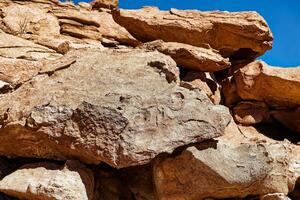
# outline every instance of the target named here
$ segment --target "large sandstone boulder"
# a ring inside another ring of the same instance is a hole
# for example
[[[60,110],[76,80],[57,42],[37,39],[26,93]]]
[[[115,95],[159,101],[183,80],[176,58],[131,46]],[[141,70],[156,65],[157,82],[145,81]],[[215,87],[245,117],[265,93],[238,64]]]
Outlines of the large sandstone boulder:
[[[202,141],[222,135],[230,119],[230,115],[226,107],[213,105],[205,94],[197,90],[189,90],[179,86],[179,72],[175,62],[169,57],[157,52],[146,52],[142,50],[125,50],[104,51],[88,50],[74,51],[64,56],[62,60],[55,61],[52,65],[48,63],[39,73],[24,83],[13,92],[1,96],[0,109],[1,118],[0,141],[0,155],[12,156],[38,157],[56,159],[78,159],[87,163],[97,163],[103,161],[117,168],[145,164],[149,162],[157,155],[164,152],[170,153],[178,147],[192,143]]]
[[[161,39],[156,41],[143,44],[140,48],[143,48],[153,50],[157,50],[160,52],[170,56],[174,59],[177,64],[181,67],[198,71],[209,72],[219,71],[226,68],[230,67],[230,63],[228,58],[224,58],[217,52],[212,49],[199,47],[195,47],[191,45],[173,42],[163,42]]]
[[[177,199],[195,200],[209,198],[214,198],[218,199],[238,197],[242,198],[251,195],[263,195],[273,193],[282,193],[286,195],[292,190],[299,175],[299,147],[295,150],[296,147],[286,142],[279,142],[268,139],[261,135],[251,128],[239,128],[233,123],[227,127],[225,135],[220,138],[189,147],[180,154],[174,157],[163,157],[156,160],[154,164],[154,177],[157,193],[160,200]]]
[[[153,7],[146,7],[139,10],[127,10],[121,9],[118,11],[114,12],[114,18],[118,23],[124,27],[135,37],[141,41],[146,42],[161,39],[167,42],[179,42],[201,47],[209,45],[213,48],[219,50],[222,56],[231,56],[235,55],[236,58],[240,58],[255,57],[261,55],[267,50],[271,48],[273,39],[272,34],[266,22],[260,15],[255,12],[232,12],[234,13],[216,11],[210,12],[202,12],[194,10],[183,10],[172,9],[169,11],[161,11],[157,8]]]
[[[241,98],[247,100],[252,100],[263,101],[270,105],[274,107],[295,107],[300,105],[300,67],[293,68],[289,68],[271,67],[265,63],[261,61],[256,61],[249,64],[237,71],[235,75],[235,79],[238,93]]]
[[[12,196],[22,199],[27,199],[36,200],[43,199],[64,200],[68,199],[77,200],[93,200],[94,184],[94,180],[92,172],[87,168],[81,164],[75,161],[67,161],[65,166],[49,163],[41,163],[26,165],[9,175],[0,181],[0,191]]]

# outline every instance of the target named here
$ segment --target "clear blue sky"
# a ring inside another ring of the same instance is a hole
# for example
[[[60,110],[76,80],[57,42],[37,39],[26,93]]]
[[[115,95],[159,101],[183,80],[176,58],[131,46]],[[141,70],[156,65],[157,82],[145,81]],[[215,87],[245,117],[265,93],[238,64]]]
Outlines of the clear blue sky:
[[[158,6],[160,9],[167,10],[171,8],[184,9],[213,10],[242,11],[254,10],[261,14],[267,21],[274,35],[274,40],[273,49],[267,52],[261,59],[272,65],[279,66],[300,66],[300,0],[120,0],[120,8],[135,9],[148,5]]]

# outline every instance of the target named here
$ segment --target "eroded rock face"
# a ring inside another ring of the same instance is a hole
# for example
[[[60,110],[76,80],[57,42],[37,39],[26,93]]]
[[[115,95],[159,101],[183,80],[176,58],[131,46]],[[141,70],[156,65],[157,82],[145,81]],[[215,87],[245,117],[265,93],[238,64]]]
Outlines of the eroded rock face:
[[[0,181],[0,191],[12,196],[23,199],[48,199],[63,200],[67,199],[82,200],[93,200],[94,180],[92,172],[80,163],[75,161],[67,161],[64,167],[56,164],[48,163],[41,163],[26,165],[9,175]]]
[[[91,2],[92,8],[93,9],[105,8],[110,9],[116,9],[118,6],[118,0],[95,0]]]
[[[210,198],[216,198],[218,199],[236,197],[245,197],[248,195],[260,195],[272,193],[282,193],[286,195],[292,190],[299,175],[294,171],[299,170],[298,164],[299,158],[296,153],[295,147],[288,143],[282,143],[255,136],[260,134],[243,134],[248,129],[240,129],[235,124],[231,124],[226,130],[225,135],[217,139],[202,143],[188,148],[179,155],[173,158],[158,158],[154,164],[154,177],[156,188],[159,198],[164,200],[171,199],[187,199],[192,200]]]
[[[59,53],[67,53],[61,50],[61,46],[69,45],[69,49],[90,48],[101,48],[101,44],[99,40],[103,38],[113,39],[127,45],[134,46],[138,45],[139,43],[127,30],[115,22],[111,14],[107,12],[101,11],[95,8],[99,3],[102,2],[102,5],[112,3],[111,5],[115,5],[118,1],[97,1],[91,4],[85,4],[75,5],[69,2],[65,3],[62,3],[58,1],[15,1],[6,0],[0,2],[1,13],[0,18],[0,29],[7,33],[31,40],[38,44],[45,46]],[[92,10],[93,6],[96,10]]]
[[[214,106],[206,96],[198,90],[192,91],[179,86],[178,69],[172,59],[157,52],[145,52],[141,50],[130,50],[99,52],[101,51],[83,50],[68,54],[64,57],[65,61],[69,57],[77,60],[66,66],[42,71],[13,92],[2,97],[0,104],[1,113],[0,146],[1,155],[51,158],[58,159],[75,158],[88,163],[97,163],[103,161],[117,168],[148,163],[157,155],[163,152],[172,152],[176,147],[205,140],[222,135],[230,119],[229,110],[222,106]],[[14,148],[14,144],[18,144],[19,149]]]
[[[139,10],[126,10],[122,9],[114,13],[114,18],[118,23],[124,27],[135,37],[141,41],[146,42],[161,39],[167,42],[177,42],[189,44],[195,46],[204,46],[208,44],[213,48],[219,50],[222,56],[230,56],[235,55],[240,58],[245,57],[255,57],[261,55],[267,50],[271,48],[273,39],[272,34],[267,24],[263,18],[255,12],[244,12],[232,13],[215,11],[213,12],[204,12],[188,10],[183,11],[174,9],[167,11],[161,11],[157,8],[153,7],[146,7]]]
[[[189,71],[183,78],[181,82],[181,86],[192,90],[194,89],[198,89],[204,92],[214,104],[220,104],[221,102],[221,96],[220,87],[217,82],[216,82],[214,77],[213,74],[201,72]]]
[[[269,110],[267,105],[263,102],[258,102],[252,101],[254,102],[248,101],[243,101],[233,108],[233,115],[236,122],[245,125],[251,125],[260,123],[264,121],[268,120],[269,116]]]
[[[161,39],[156,41],[143,44],[140,48],[143,48],[153,50],[157,50],[160,52],[170,56],[174,59],[177,64],[181,67],[198,71],[208,72],[212,72],[221,70],[230,67],[230,63],[228,58],[224,58],[217,52],[212,49],[199,47],[195,47],[191,45],[173,42],[163,42]]]
[[[297,107],[300,103],[300,67],[293,68],[289,68],[271,67],[265,63],[261,61],[255,61],[240,69],[235,75],[235,79],[238,93],[241,98],[247,100],[252,100],[263,101],[271,106],[280,108]]]

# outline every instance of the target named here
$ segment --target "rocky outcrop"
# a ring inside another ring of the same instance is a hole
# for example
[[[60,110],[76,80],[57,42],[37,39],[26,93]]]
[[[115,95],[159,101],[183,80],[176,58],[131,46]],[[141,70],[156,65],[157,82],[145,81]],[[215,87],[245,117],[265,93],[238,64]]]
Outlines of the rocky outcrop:
[[[230,63],[228,58],[224,58],[216,52],[214,50],[206,48],[196,47],[190,45],[173,42],[164,42],[161,40],[156,41],[143,44],[141,48],[152,50],[157,50],[163,53],[172,57],[179,66],[190,69],[198,71],[209,72],[219,71],[224,69],[230,67]]]
[[[161,11],[155,7],[146,7],[139,10],[127,10],[121,9],[118,11],[114,12],[114,19],[131,33],[135,37],[141,41],[146,42],[161,39],[167,42],[179,42],[201,47],[208,45],[215,49],[220,51],[221,55],[226,57],[231,56],[238,58],[252,58],[261,55],[272,47],[272,34],[267,24],[262,17],[255,12],[240,12],[234,13],[214,11],[212,12],[202,12],[190,10],[183,10],[172,9],[169,11]]]
[[[225,135],[215,140],[190,147],[185,150],[179,155],[175,157],[157,159],[154,165],[154,179],[159,199],[188,199],[192,200],[210,198],[215,198],[220,199],[225,198],[238,197],[242,198],[248,195],[262,195],[272,193],[282,193],[286,195],[292,190],[299,175],[299,156],[294,148],[300,148],[291,145],[290,143],[280,143],[264,138],[258,138],[259,134],[252,131],[249,133],[244,133],[250,131],[245,128],[242,129],[233,124],[227,127]]]
[[[64,166],[60,166],[55,164],[49,163],[41,163],[26,165],[9,175],[0,181],[0,191],[10,195],[16,197],[23,199],[50,199],[63,200],[67,199],[82,200],[88,200],[93,199],[94,179],[91,171],[84,166],[77,162],[72,161],[68,161]]]
[[[148,7],[138,10],[118,10],[118,0],[96,0],[90,3],[81,2],[76,5],[70,1],[62,2],[55,0],[0,0],[0,156],[0,195],[0,199],[45,199],[58,200],[62,199],[111,200],[210,200],[218,199],[251,200],[299,200],[300,165],[299,108],[300,101],[299,68],[292,69],[269,66],[261,61],[253,60],[272,47],[273,36],[265,20],[255,12],[205,12],[194,10],[179,10],[161,11],[157,8]]]

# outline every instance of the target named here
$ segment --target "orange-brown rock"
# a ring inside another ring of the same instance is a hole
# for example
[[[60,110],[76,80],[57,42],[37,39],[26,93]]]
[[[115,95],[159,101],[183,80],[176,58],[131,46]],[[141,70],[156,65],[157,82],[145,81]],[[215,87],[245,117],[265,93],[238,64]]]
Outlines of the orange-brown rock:
[[[160,52],[170,56],[174,59],[178,66],[198,71],[209,72],[219,71],[226,68],[230,67],[230,63],[228,58],[224,58],[217,52],[212,49],[192,46],[192,45],[185,44],[173,42],[164,42],[160,40],[155,41],[143,44],[140,48],[143,48],[151,50],[157,50]]]
[[[268,107],[264,102],[248,101],[242,101],[233,108],[233,112],[234,120],[238,123],[245,125],[251,125],[263,122],[264,121],[268,120],[269,116],[269,111]]]
[[[280,123],[294,132],[300,134],[300,107],[294,110],[281,110],[273,111],[271,112],[271,116],[277,120]]]
[[[213,75],[208,73],[201,72],[189,71],[183,78],[181,82],[181,86],[190,89],[198,89],[204,92],[210,99],[214,104],[220,104],[221,102],[221,96],[220,87],[216,81],[215,80]]]
[[[137,10],[127,10],[121,9],[114,13],[114,18],[118,23],[124,27],[135,37],[141,41],[146,42],[161,39],[167,42],[175,42],[184,43],[200,47],[209,45],[213,48],[220,51],[221,55],[226,57],[234,55],[241,58],[250,57],[256,57],[263,54],[267,50],[271,49],[273,37],[271,32],[266,22],[260,15],[255,12],[222,12],[218,11],[208,12],[203,12],[192,10],[183,10],[172,9],[169,11],[161,11],[155,7],[144,7],[143,9]]]
[[[290,68],[270,67],[265,63],[261,61],[255,61],[238,70],[234,77],[236,82],[237,90],[240,97],[245,100],[252,100],[263,101],[270,105],[274,107],[295,107],[300,104],[300,67]]]
[[[227,128],[225,135],[219,138],[189,147],[180,154],[174,157],[169,157],[163,156],[154,162],[154,177],[156,189],[159,199],[167,200],[176,199],[183,199],[194,200],[210,198],[222,199],[223,198],[242,198],[251,195],[263,195],[273,193],[282,193],[286,195],[292,190],[299,175],[300,169],[299,164],[300,158],[298,154],[299,148],[287,142],[278,142],[262,136],[254,129],[254,135],[247,133],[248,129],[241,129],[232,122]]]
[[[118,6],[118,2],[119,4],[118,0],[95,0],[91,2],[92,8],[93,9],[105,8],[112,9],[116,9]]]

